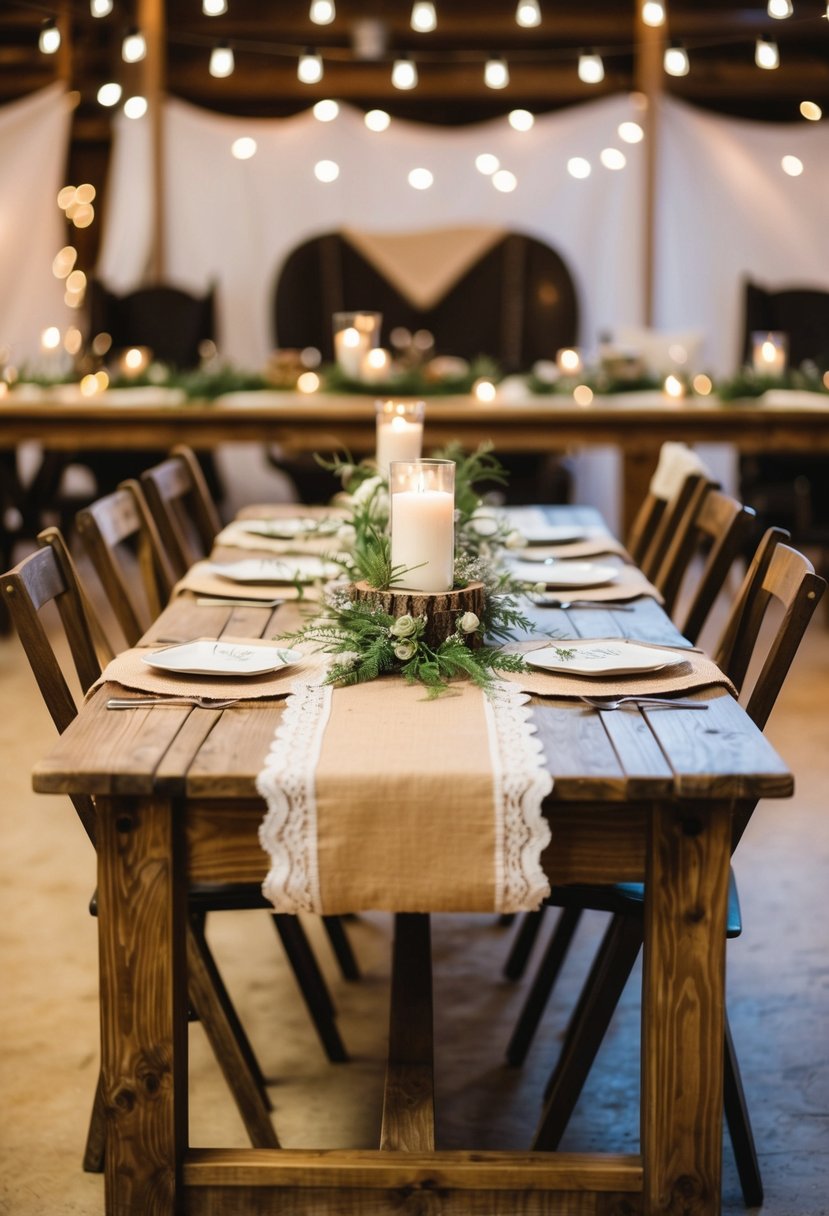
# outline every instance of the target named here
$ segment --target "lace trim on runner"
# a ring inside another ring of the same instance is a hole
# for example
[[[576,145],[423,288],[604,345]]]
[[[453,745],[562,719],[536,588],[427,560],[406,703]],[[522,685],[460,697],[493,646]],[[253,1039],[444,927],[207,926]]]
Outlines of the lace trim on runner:
[[[267,802],[268,810],[259,831],[260,844],[271,856],[271,867],[262,887],[263,893],[274,905],[277,913],[321,912],[318,858],[315,771],[330,710],[333,690],[331,686],[298,681],[294,684],[263,769],[257,777],[257,790]]]
[[[552,790],[552,777],[545,769],[543,747],[536,735],[527,696],[503,681],[497,681],[485,699],[485,714],[489,733],[490,755],[492,764],[496,837],[495,860],[495,909],[500,912],[534,911],[550,893],[550,885],[540,863],[541,854],[551,839],[550,827],[542,813],[542,801]]]

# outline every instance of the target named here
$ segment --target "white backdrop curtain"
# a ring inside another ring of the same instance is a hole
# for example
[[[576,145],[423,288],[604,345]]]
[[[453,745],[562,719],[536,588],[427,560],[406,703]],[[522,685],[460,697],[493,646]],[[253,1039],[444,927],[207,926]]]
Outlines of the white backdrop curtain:
[[[63,215],[57,204],[57,195],[63,183],[72,110],[62,85],[55,85],[0,108],[0,348],[5,348],[13,365],[34,361],[40,357],[40,335],[47,326],[59,326],[62,332],[70,322],[70,313],[63,301],[63,284],[52,275],[52,260],[66,241]]]

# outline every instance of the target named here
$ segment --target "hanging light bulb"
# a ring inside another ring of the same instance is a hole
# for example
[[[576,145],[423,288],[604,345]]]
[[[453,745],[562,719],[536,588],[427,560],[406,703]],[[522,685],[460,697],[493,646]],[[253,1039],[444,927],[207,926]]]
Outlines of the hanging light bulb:
[[[235,61],[233,51],[227,43],[220,43],[214,47],[211,53],[209,67],[209,74],[216,78],[225,78],[231,76],[235,67]]]
[[[675,77],[681,77],[689,74],[690,66],[687,52],[681,44],[673,43],[665,49],[663,61],[664,72],[669,75]]]
[[[227,11],[227,4],[226,0],[202,0],[202,11],[205,16],[214,17],[224,15]]]
[[[792,16],[793,12],[793,7],[792,0],[768,0],[767,9],[768,16],[775,19],[785,19]]]
[[[336,13],[334,0],[311,0],[309,16],[312,23],[319,25],[326,25],[331,23],[335,20]]]
[[[133,27],[132,29],[128,30],[123,40],[121,53],[123,61],[127,63],[134,63],[144,59],[146,55],[146,43],[143,35],[137,28]]]
[[[533,28],[541,25],[541,12],[538,0],[518,0],[515,16],[515,20],[518,25],[524,28]]]
[[[391,80],[393,86],[398,89],[405,90],[415,89],[419,80],[415,63],[408,57],[402,56],[395,61],[393,65]]]
[[[415,0],[412,7],[410,21],[411,28],[420,33],[427,33],[433,31],[437,25],[437,17],[434,3],[429,0]]]
[[[760,69],[770,70],[779,68],[779,53],[777,45],[773,40],[765,38],[758,38],[756,42],[755,55],[755,63]]]
[[[665,22],[665,8],[661,0],[644,0],[641,7],[641,17],[644,24],[650,27],[655,28],[661,27]]]
[[[505,60],[499,57],[492,57],[486,62],[484,72],[484,82],[487,87],[493,89],[502,89],[508,86],[509,82],[509,71],[508,66]]]
[[[61,39],[61,35],[54,18],[45,20],[39,33],[38,45],[41,52],[45,54],[55,54],[60,47]]]
[[[112,12],[113,8],[113,0],[90,0],[90,11],[93,18],[104,18]]]
[[[601,56],[592,51],[585,51],[580,55],[578,63],[578,76],[583,83],[592,84],[599,84],[604,78],[604,69]]]
[[[319,82],[323,75],[323,65],[321,56],[310,48],[299,57],[297,72],[298,78],[303,84],[314,84]]]

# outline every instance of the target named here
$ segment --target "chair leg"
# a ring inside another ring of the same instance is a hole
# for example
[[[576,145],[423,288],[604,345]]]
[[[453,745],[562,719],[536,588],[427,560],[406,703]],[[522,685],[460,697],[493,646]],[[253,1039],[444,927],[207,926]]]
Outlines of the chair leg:
[[[504,977],[511,980],[517,980],[523,976],[529,956],[536,940],[546,908],[542,907],[537,911],[524,913],[521,919],[518,931],[513,942],[503,970]]]
[[[553,987],[581,917],[581,908],[562,908],[557,923],[522,1009],[507,1048],[507,1061],[512,1066],[520,1066],[524,1061]],[[528,918],[538,914],[528,913],[521,928],[522,933]]]
[[[316,1030],[331,1063],[347,1062],[348,1056],[334,1020],[335,1010],[315,957],[299,920],[295,915],[273,914],[272,919],[283,946]]]
[[[545,1103],[533,1144],[534,1150],[551,1151],[557,1148],[585,1082],[642,945],[642,924],[640,918],[614,915],[604,937],[570,1022],[560,1056],[545,1091]]]
[[[258,1065],[252,1070],[253,1051],[244,1033],[239,1037],[240,1025],[202,931],[201,918],[195,916],[192,923],[188,923],[187,938],[188,992],[191,1003],[197,1012],[238,1108],[251,1142],[254,1148],[279,1148],[279,1142],[269,1116],[269,1102],[264,1092],[262,1075]]]
[[[99,1071],[82,1164],[83,1171],[93,1173],[102,1173],[104,1169],[104,1164],[106,1137],[106,1117],[103,1093],[102,1075]]]
[[[360,970],[342,920],[339,916],[323,916],[322,921],[341,971],[343,978],[348,981],[355,981],[360,979]]]
[[[724,1110],[745,1204],[749,1208],[762,1206],[764,1197],[762,1181],[750,1119],[728,1019],[726,1012],[724,1026]]]

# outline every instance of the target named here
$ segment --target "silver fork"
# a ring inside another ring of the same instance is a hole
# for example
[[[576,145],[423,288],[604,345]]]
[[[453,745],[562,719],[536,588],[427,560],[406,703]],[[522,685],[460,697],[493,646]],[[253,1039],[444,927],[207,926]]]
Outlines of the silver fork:
[[[199,696],[152,696],[148,697],[122,698],[113,697],[107,700],[106,705],[107,710],[122,710],[140,708],[158,705],[180,706],[184,705],[207,709],[223,709],[238,703],[245,698],[235,698],[220,700]]]
[[[681,708],[701,710],[708,710],[708,703],[703,701],[675,699],[671,698],[631,694],[617,697],[580,695],[580,700],[593,708],[601,710],[614,710],[619,708],[624,704],[639,704],[660,706],[670,708]]]

